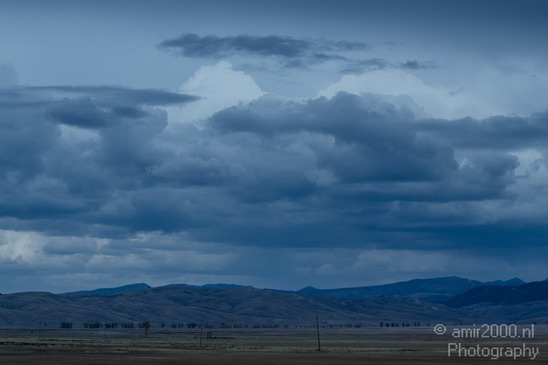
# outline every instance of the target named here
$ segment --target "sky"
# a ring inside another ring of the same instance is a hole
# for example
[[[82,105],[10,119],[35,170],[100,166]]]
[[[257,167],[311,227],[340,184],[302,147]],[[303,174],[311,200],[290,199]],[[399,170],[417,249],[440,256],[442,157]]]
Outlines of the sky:
[[[149,285],[227,283],[294,290],[310,285],[321,288],[373,285],[418,278],[457,276],[486,281],[519,277],[527,281],[547,279],[548,235],[548,4],[544,1],[493,0],[283,1],[136,1],[0,0],[0,292],[39,291],[62,292],[145,282]]]

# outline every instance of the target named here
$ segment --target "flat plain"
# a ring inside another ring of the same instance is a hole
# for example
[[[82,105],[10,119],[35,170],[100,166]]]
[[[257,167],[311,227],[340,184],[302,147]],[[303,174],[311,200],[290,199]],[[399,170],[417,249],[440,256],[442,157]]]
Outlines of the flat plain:
[[[529,357],[518,359],[500,357],[497,361],[486,357],[461,357],[454,355],[448,358],[448,342],[460,342],[469,347],[479,345],[483,347],[517,347],[523,345],[539,347],[539,353],[534,362],[544,364],[548,363],[548,326],[536,326],[534,338],[522,339],[468,339],[461,341],[452,337],[449,330],[445,335],[435,335],[431,327],[409,328],[387,328],[371,327],[335,329],[323,327],[320,332],[321,351],[317,351],[316,328],[252,329],[203,329],[201,346],[199,330],[163,331],[151,329],[147,337],[139,330],[77,330],[57,329],[44,331],[16,329],[0,329],[0,364],[100,364],[104,365],[125,364],[200,364],[243,364],[380,364],[396,365],[403,364],[475,364],[494,363],[499,364],[532,363]]]

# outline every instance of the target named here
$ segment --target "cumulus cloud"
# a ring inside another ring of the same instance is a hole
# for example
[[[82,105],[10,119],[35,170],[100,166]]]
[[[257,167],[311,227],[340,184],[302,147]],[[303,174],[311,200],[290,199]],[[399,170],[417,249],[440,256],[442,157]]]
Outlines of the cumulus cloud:
[[[350,250],[381,247],[386,250],[443,249],[485,250],[522,244],[537,247],[546,235],[544,201],[532,199],[545,185],[546,113],[523,117],[497,117],[459,120],[420,119],[420,108],[407,98],[342,92],[303,100],[290,100],[269,95],[225,107],[204,120],[199,127],[187,122],[170,127],[166,112],[157,105],[187,102],[189,106],[204,100],[182,94],[104,87],[69,87],[11,88],[1,90],[0,133],[0,229],[12,233],[6,234],[0,252],[7,265],[27,265],[51,258],[50,265],[69,265],[69,256],[75,256],[92,271],[117,260],[113,257],[123,252],[126,272],[151,264],[176,270],[176,258],[190,255],[210,266],[230,267],[229,275],[241,275],[241,260],[252,259],[251,251],[261,249],[303,250],[336,247]],[[246,79],[246,75],[233,72],[226,63],[196,73],[195,78],[223,75]],[[317,262],[323,276],[338,270],[336,262]],[[204,253],[196,245],[219,244],[220,251]],[[40,235],[40,240],[24,236],[25,231]],[[240,252],[235,256],[220,254],[233,250]],[[91,237],[87,240],[70,241],[74,237]],[[157,238],[134,239],[143,235]],[[74,139],[74,130],[83,132]],[[186,85],[191,92],[192,80]]]
[[[109,286],[141,280],[153,284],[219,281],[278,287],[299,285],[344,286],[417,277],[459,275],[486,279],[486,272],[539,280],[545,271],[548,210],[548,136],[546,106],[548,71],[545,42],[547,12],[535,5],[490,6],[471,2],[469,7],[427,6],[355,1],[347,6],[315,6],[275,5],[267,12],[263,3],[256,6],[230,4],[210,10],[211,5],[137,6],[135,10],[158,32],[127,16],[124,6],[103,7],[118,14],[106,20],[102,13],[74,6],[70,23],[60,11],[36,18],[35,27],[24,27],[26,7],[3,11],[7,39],[2,54],[19,67],[0,61],[0,270],[4,280],[0,291],[11,289]],[[115,86],[111,84],[170,88],[176,92]],[[181,26],[188,33],[164,33]],[[282,23],[287,35],[275,33]],[[35,1],[34,13],[44,13]]]
[[[493,115],[492,110],[479,105],[479,101],[474,101],[465,94],[453,94],[448,90],[428,85],[416,76],[405,70],[389,69],[381,69],[357,75],[345,75],[337,82],[320,91],[319,96],[331,97],[337,93],[342,91],[355,94],[368,93],[396,96],[406,95],[423,108],[431,117],[450,119],[471,116],[480,118]]]
[[[165,112],[151,106],[186,102],[197,99],[190,96],[150,90],[138,90],[108,87],[17,87],[0,90],[2,105],[0,109],[2,129],[6,132],[1,134],[0,183],[3,195],[0,211],[1,217],[22,219],[43,218],[49,220],[70,214],[89,213],[94,199],[109,194],[115,181],[131,184],[130,172],[135,172],[159,150],[153,146],[147,145],[156,130],[164,129],[166,121]],[[65,125],[81,128],[99,130],[98,134],[92,134],[79,143],[75,143],[63,133]]]
[[[22,145],[21,140],[37,140],[33,149],[26,149],[3,161],[5,199],[2,203],[3,217],[16,218],[32,226],[40,226],[42,221],[61,221],[70,215],[84,233],[101,235],[130,234],[141,231],[186,231],[215,240],[225,236],[244,244],[255,240],[276,242],[276,238],[256,238],[253,226],[301,235],[311,227],[320,227],[328,237],[336,237],[339,232],[329,221],[337,222],[337,226],[353,226],[379,209],[385,211],[375,219],[376,226],[408,225],[407,218],[398,223],[406,209],[394,208],[394,202],[411,202],[423,204],[509,199],[508,190],[515,182],[515,171],[520,161],[505,148],[465,154],[459,149],[465,148],[451,128],[453,121],[417,121],[409,108],[395,106],[379,98],[342,93],[303,101],[292,101],[269,97],[227,108],[216,113],[199,129],[190,125],[169,130],[165,112],[154,107],[125,106],[124,112],[117,112],[115,106],[103,104],[111,90],[106,88],[106,95],[88,100],[77,96],[41,108],[5,109],[6,121],[12,121],[12,132],[5,134],[5,156]],[[66,139],[57,124],[67,124],[98,131],[76,144]],[[517,125],[543,126],[543,116],[534,116],[527,120],[510,120],[496,127],[499,137],[502,129],[511,130]],[[466,121],[470,128],[481,128],[493,120],[480,121],[471,119]],[[218,235],[200,229],[217,224]],[[359,231],[349,235],[350,242],[360,237]],[[537,144],[541,135],[535,133],[531,137]],[[278,218],[262,220],[260,215]],[[60,229],[53,223],[47,229]]]
[[[214,65],[200,67],[180,88],[181,94],[188,94],[200,97],[200,99],[192,103],[181,106],[172,106],[167,108],[170,121],[175,123],[186,122],[198,123],[220,110],[243,103],[247,103],[264,95],[264,93],[251,76],[248,75],[241,71],[234,70],[232,65],[226,61],[221,61]]]
[[[515,149],[532,148],[543,149],[548,135],[548,113],[536,113],[527,117],[511,116],[500,116],[490,117],[479,121],[472,118],[459,119],[450,121],[428,120],[424,120],[420,122],[421,129],[425,132],[451,141],[451,144],[457,147],[464,148],[485,149],[489,150],[496,149]]]
[[[476,71],[471,77],[455,82],[450,86],[430,83],[419,77],[415,71],[423,68],[437,70],[434,64],[409,61],[395,67],[387,61],[375,59],[365,60],[365,64],[348,65],[345,75],[319,92],[318,96],[331,97],[341,91],[357,94],[366,93],[382,94],[392,96],[407,96],[424,109],[430,117],[445,119],[460,119],[468,117],[479,119],[485,119],[495,116],[518,116],[526,118],[533,114],[545,112],[545,103],[541,96],[548,92],[545,72],[524,65],[519,68],[509,65],[494,67],[486,67]]]

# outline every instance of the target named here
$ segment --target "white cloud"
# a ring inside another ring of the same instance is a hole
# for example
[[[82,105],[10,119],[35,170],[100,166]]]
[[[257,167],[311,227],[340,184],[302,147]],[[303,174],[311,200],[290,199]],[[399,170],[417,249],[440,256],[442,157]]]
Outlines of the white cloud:
[[[200,67],[180,88],[181,93],[194,95],[204,98],[200,100],[181,107],[173,107],[167,108],[170,123],[176,123],[185,122],[198,123],[202,120],[223,109],[243,103],[246,103],[258,98],[265,94],[252,78],[243,72],[234,70],[231,64],[226,61],[222,61],[214,65]]]
[[[401,70],[380,70],[357,75],[345,75],[337,82],[320,91],[318,96],[331,97],[337,93],[343,91],[359,95],[363,93],[369,93],[392,96],[409,96],[432,117],[452,119],[468,116],[482,117],[492,115],[492,111],[479,108],[476,102],[471,101],[465,94],[454,94],[445,89],[429,86],[412,74]],[[400,104],[406,100],[402,99],[389,98],[389,102]]]
[[[12,261],[20,263],[37,263],[42,256],[41,252],[43,244],[43,237],[36,233],[30,232],[20,232],[5,230],[0,230],[0,262],[5,262]]]
[[[477,71],[474,82],[463,91],[482,103],[482,105],[489,106],[493,109],[496,114],[514,114],[525,116],[538,112],[542,112],[546,111],[546,96],[548,93],[548,71],[533,67],[532,61],[520,61],[506,60],[503,66],[489,67],[484,67]]]
[[[319,92],[319,96],[331,97],[338,92],[343,91],[355,94],[370,93],[379,94],[393,97],[385,101],[401,105],[401,100],[393,99],[394,96],[408,95],[431,116],[436,118],[451,119],[463,118],[468,116],[481,119],[496,115],[507,115],[514,114],[526,116],[536,112],[542,112],[546,110],[544,95],[548,94],[548,73],[538,67],[528,67],[525,61],[520,67],[512,65],[503,67],[499,65],[480,67],[461,79],[461,84],[429,85],[415,75],[403,70],[386,69],[369,72],[359,75],[345,75],[339,80]]]

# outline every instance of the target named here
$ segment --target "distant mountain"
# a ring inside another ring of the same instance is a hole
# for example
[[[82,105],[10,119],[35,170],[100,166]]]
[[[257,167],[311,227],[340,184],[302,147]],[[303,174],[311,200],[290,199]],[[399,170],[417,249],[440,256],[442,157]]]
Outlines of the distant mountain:
[[[548,301],[548,281],[534,282],[516,286],[505,287],[503,286],[480,286],[472,289],[462,294],[453,297],[446,301],[446,304],[451,307],[462,307],[480,303],[499,304],[504,305],[525,303],[535,301]]]
[[[513,278],[505,281],[501,280],[485,282],[482,283],[482,286],[486,286],[490,285],[497,286],[517,286],[525,284],[526,283],[522,280],[518,278]]]
[[[546,321],[548,317],[548,282],[539,282],[509,287],[489,285],[472,288],[461,295],[454,296],[447,305],[427,302],[406,295],[417,296],[421,293],[444,295],[452,290],[460,290],[464,287],[476,285],[480,282],[453,277],[445,278],[413,280],[406,282],[363,288],[331,289],[340,296],[316,295],[325,291],[308,287],[298,292],[256,288],[227,284],[217,284],[202,286],[178,284],[152,288],[145,284],[135,284],[114,288],[105,288],[88,291],[60,294],[33,292],[0,295],[0,327],[34,327],[40,323],[57,328],[61,322],[70,322],[80,329],[84,323],[97,322],[133,323],[148,320],[156,327],[173,324],[189,324],[202,322],[212,325],[245,325],[250,326],[265,324],[308,324],[318,314],[322,322],[335,324],[360,323],[376,324],[380,322],[463,323],[476,323],[487,320],[502,322],[513,321]],[[366,298],[347,298],[351,290],[358,291],[352,295],[369,294]]]
[[[203,288],[209,288],[224,289],[228,289],[245,287],[245,286],[234,284],[216,283],[218,284],[207,284],[200,286]]]
[[[398,296],[408,296],[418,298],[425,301],[432,302],[442,302],[457,294],[459,294],[476,287],[488,284],[500,286],[515,285],[519,285],[525,283],[520,279],[516,278],[505,281],[496,281],[487,283],[453,276],[449,277],[426,279],[419,279],[382,285],[349,288],[331,289],[318,289],[311,287],[306,287],[299,291],[322,297],[331,297],[349,299],[358,299],[381,295]]]
[[[115,295],[80,295],[33,292],[0,295],[0,327],[27,327],[46,322],[58,327],[61,322],[72,322],[80,329],[84,323],[99,322],[109,322],[124,323],[148,320],[154,325],[180,323],[199,323],[202,319],[206,323],[215,325],[228,324],[244,324],[250,326],[257,324],[310,324],[317,313],[323,323],[359,323],[400,322],[461,321],[471,318],[465,311],[435,304],[427,303],[411,298],[381,297],[364,300],[342,300],[334,298],[320,298],[305,293],[257,289],[250,287],[228,288],[207,288],[185,285],[171,285],[163,287],[122,293]]]
[[[98,295],[103,296],[114,295],[118,294],[138,291],[145,290],[151,288],[150,286],[144,283],[137,283],[135,284],[131,284],[118,287],[110,288],[102,288],[91,290],[72,292],[68,293],[64,293],[64,295],[78,296],[87,295]]]

